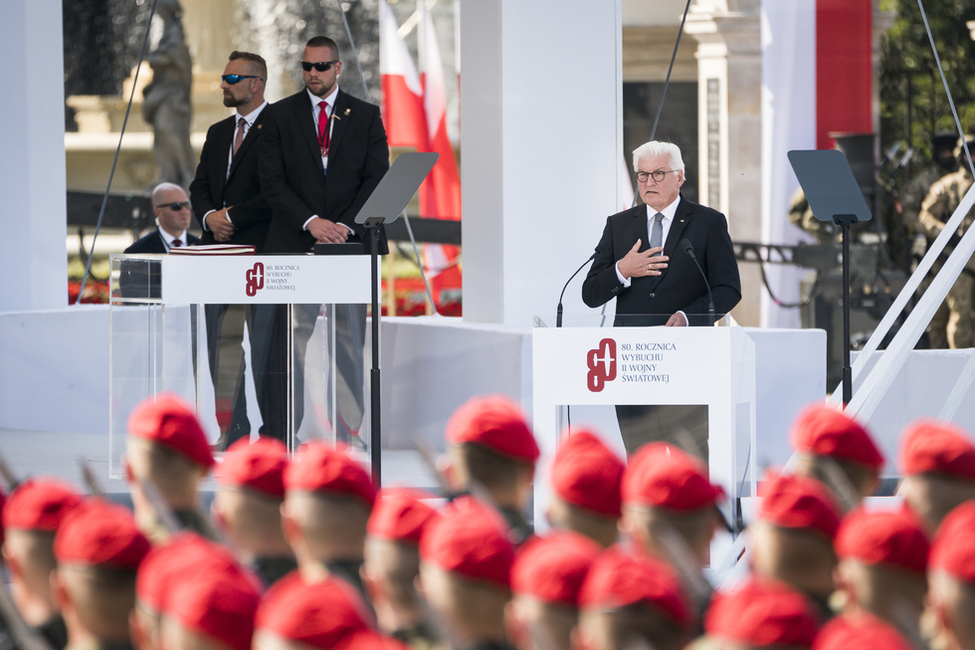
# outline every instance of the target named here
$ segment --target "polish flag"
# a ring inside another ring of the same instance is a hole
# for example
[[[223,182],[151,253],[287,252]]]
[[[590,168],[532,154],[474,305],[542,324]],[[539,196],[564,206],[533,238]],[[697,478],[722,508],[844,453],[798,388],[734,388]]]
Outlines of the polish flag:
[[[423,104],[423,91],[415,66],[405,43],[398,33],[398,26],[392,10],[386,0],[379,1],[380,51],[380,66],[382,97],[382,112],[388,143],[392,147],[413,148],[420,151],[427,151],[427,130]]]
[[[799,186],[787,158],[789,150],[830,149],[835,143],[830,133],[870,133],[873,129],[872,86],[873,0],[761,0],[762,86],[762,242],[792,244],[808,238],[787,220],[792,196]],[[787,265],[768,265],[767,280],[771,291],[781,303],[799,302],[799,284],[806,271]],[[763,327],[799,328],[799,310],[782,306],[763,291],[761,323]]]
[[[455,220],[461,220],[461,205],[460,182],[454,150],[447,134],[446,121],[447,95],[442,62],[432,19],[423,0],[418,0],[417,7],[420,17],[418,25],[418,37],[421,81],[424,91],[424,105],[430,150],[439,153],[440,157],[427,179],[420,187],[420,213],[422,217]],[[424,249],[424,264],[434,272],[433,283],[434,301],[439,300],[440,290],[446,287],[460,286],[459,247],[447,245],[426,245]]]

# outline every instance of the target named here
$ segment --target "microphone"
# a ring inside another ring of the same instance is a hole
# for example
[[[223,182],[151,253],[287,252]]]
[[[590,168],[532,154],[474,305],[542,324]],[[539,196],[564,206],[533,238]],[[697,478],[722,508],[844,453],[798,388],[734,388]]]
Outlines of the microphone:
[[[684,238],[679,242],[678,246],[693,260],[704,280],[708,292],[709,300],[708,311],[713,325],[714,320],[715,308],[713,298],[709,281],[694,253],[692,244],[690,243],[688,239]]]
[[[564,296],[564,293],[572,279],[590,262],[594,259],[597,253],[595,251],[570,277],[564,286],[560,296],[557,308],[557,315],[556,328],[561,328],[562,324],[563,308],[562,300]]]

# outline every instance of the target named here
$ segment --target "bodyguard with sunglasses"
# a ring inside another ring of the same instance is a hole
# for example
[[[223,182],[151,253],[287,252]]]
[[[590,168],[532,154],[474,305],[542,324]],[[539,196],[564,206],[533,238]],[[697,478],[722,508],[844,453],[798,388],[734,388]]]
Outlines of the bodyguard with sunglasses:
[[[200,239],[187,231],[191,220],[190,204],[183,189],[176,184],[165,182],[155,187],[152,193],[152,202],[158,228],[138,240],[124,250],[124,254],[167,254],[172,247],[195,245],[200,243]]]
[[[338,80],[343,68],[336,43],[320,35],[307,42],[300,63],[305,87],[295,94],[267,107],[267,120],[261,140],[260,176],[263,194],[273,213],[265,248],[266,253],[308,254],[316,242],[337,243],[363,241],[364,232],[354,219],[389,167],[389,152],[379,107],[351,96],[339,88]],[[336,305],[334,318],[338,349],[334,351],[339,369],[339,411],[336,424],[341,437],[354,444],[362,416],[362,350],[365,333],[365,305]],[[305,347],[320,306],[308,305],[295,309],[295,395],[303,395],[301,366]],[[296,431],[301,421],[301,399],[295,403],[293,426]],[[288,331],[283,326],[275,341],[283,345]],[[385,234],[381,234],[381,253],[387,252]],[[283,412],[277,419],[282,435],[285,420]],[[280,326],[287,322],[286,311],[277,321]],[[282,367],[288,358],[277,355]],[[326,281],[343,282],[343,278],[331,278]],[[288,394],[281,390],[282,403]]]
[[[212,125],[208,130],[194,179],[190,186],[193,211],[203,230],[202,243],[252,245],[258,254],[262,253],[271,220],[271,209],[262,197],[258,171],[259,145],[267,105],[264,94],[268,72],[265,60],[258,54],[233,51],[222,75],[221,89],[224,106],[235,109],[235,114]],[[249,436],[250,428],[244,394],[244,356],[242,346],[244,323],[248,326],[251,355],[259,405],[263,414],[264,370],[261,351],[267,347],[267,329],[254,321],[252,305],[209,304],[205,308],[210,370],[215,392],[217,422],[220,429],[219,450],[223,450],[239,438]]]

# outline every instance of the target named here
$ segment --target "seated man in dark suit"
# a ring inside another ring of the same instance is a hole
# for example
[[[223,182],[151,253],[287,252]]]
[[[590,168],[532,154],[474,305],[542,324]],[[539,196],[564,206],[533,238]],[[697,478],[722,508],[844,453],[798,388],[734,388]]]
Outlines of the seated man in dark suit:
[[[730,311],[741,299],[740,277],[725,216],[715,210],[689,201],[681,196],[680,189],[685,180],[684,165],[679,148],[671,143],[651,141],[633,151],[633,161],[639,186],[639,194],[644,203],[609,217],[582,291],[583,300],[589,307],[597,307],[616,297],[616,326],[679,325],[699,324],[694,316],[708,313],[710,301],[707,286],[693,259],[677,246],[685,240],[691,245],[712,290],[715,315],[720,317]],[[652,407],[640,406],[617,406],[617,413],[628,454],[647,441],[665,439],[706,460],[706,409],[691,407],[695,413],[683,413],[676,418],[666,412],[687,407]],[[681,444],[679,440],[669,439],[677,426],[695,434],[695,445]],[[701,419],[703,410],[704,437],[690,423]]]
[[[190,224],[191,216],[190,205],[185,192],[181,187],[172,183],[164,182],[156,186],[152,193],[152,202],[158,228],[135,242],[122,252],[129,254],[165,254],[173,247],[196,245],[200,243],[200,239],[186,231]]]
[[[152,204],[158,227],[153,231],[139,239],[123,251],[126,254],[167,254],[172,247],[198,245],[201,240],[186,230],[190,223],[191,213],[186,194],[182,188],[172,183],[165,182],[156,186],[152,193]],[[160,298],[160,268],[158,261],[128,260],[122,262],[120,269],[119,287],[123,298]]]

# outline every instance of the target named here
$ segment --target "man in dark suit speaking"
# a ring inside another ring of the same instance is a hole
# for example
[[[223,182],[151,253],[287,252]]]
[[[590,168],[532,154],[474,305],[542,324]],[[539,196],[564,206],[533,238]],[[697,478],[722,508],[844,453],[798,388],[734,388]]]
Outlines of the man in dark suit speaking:
[[[329,37],[317,36],[307,42],[301,62],[305,86],[301,91],[268,107],[267,121],[261,141],[260,175],[263,195],[273,212],[265,247],[265,253],[309,253],[316,242],[335,243],[363,241],[364,229],[353,220],[389,168],[389,152],[379,107],[346,94],[337,83],[342,68],[337,45]],[[356,443],[363,412],[363,376],[362,355],[365,333],[365,305],[335,305],[336,348],[334,352],[338,369],[338,413],[333,415],[333,426],[344,441]],[[294,331],[294,430],[300,425],[303,394],[302,363],[306,344],[319,310],[319,305],[304,305],[295,307],[289,331],[287,313],[279,311],[279,341]],[[385,237],[382,233],[381,252],[385,252]],[[342,282],[343,278],[332,278],[327,281]]]
[[[741,300],[741,289],[738,268],[725,216],[716,210],[691,202],[681,196],[680,189],[685,180],[683,160],[679,148],[671,143],[651,141],[633,151],[633,163],[643,204],[609,217],[582,289],[583,300],[589,307],[597,307],[616,297],[616,326],[655,325],[680,326],[697,323],[708,312],[709,298],[707,287],[693,260],[678,244],[685,240],[690,243],[711,287],[716,315],[725,315]],[[685,414],[666,419],[662,414],[679,407],[617,406],[617,413],[627,450],[630,454],[645,441],[670,437],[675,425],[686,429],[691,420]],[[700,434],[695,436],[697,449],[693,445],[679,444],[688,451],[706,457],[706,412],[703,446]],[[648,427],[648,419],[654,419],[653,432]]]

